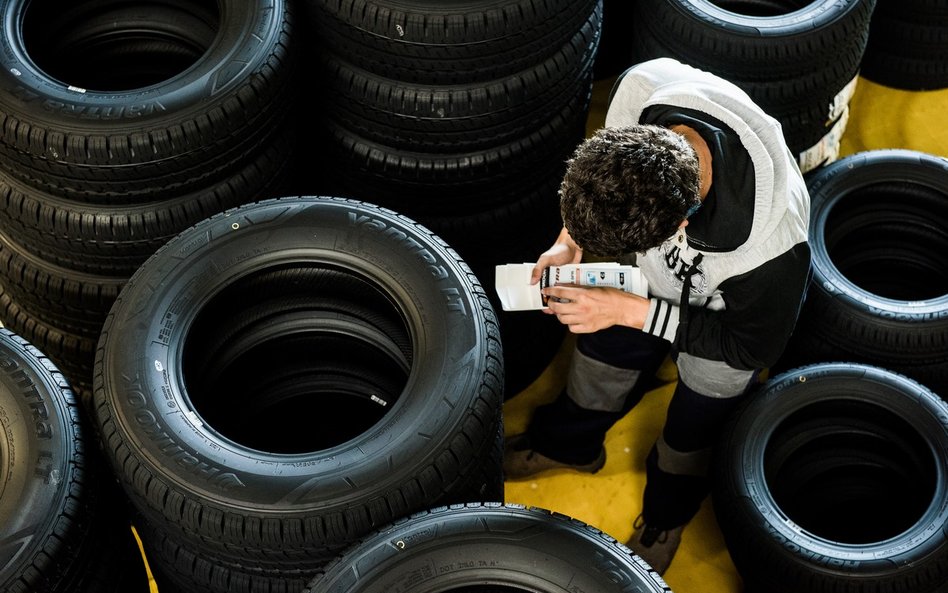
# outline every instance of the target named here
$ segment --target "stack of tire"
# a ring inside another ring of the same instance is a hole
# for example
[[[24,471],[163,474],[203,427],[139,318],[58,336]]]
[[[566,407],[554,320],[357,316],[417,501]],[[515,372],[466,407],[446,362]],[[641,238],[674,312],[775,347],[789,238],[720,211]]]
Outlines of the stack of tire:
[[[948,5],[938,0],[877,0],[877,5],[872,17],[868,42],[860,71],[864,77],[876,83],[903,90],[920,91],[948,88]]]
[[[423,1],[349,0],[341,2],[308,2],[323,86],[311,105],[322,115],[326,140],[318,157],[333,173],[332,193],[385,206],[424,223],[457,250],[485,285],[497,311],[501,311],[493,286],[495,265],[533,260],[553,242],[560,228],[558,189],[568,156],[584,137],[592,86],[593,68],[602,26],[602,0],[488,0],[460,5]],[[499,313],[507,360],[506,392],[511,396],[530,383],[548,365],[563,336],[563,327],[549,316]]]
[[[916,381],[878,366],[844,362],[826,362],[800,367],[774,377],[733,414],[715,453],[713,503],[722,534],[747,591],[775,593],[886,592],[943,593],[948,585],[948,403]]]
[[[734,414],[717,451],[714,505],[728,548],[748,590],[788,593],[795,591],[908,591],[942,593],[948,580],[948,262],[948,159],[907,149],[880,149],[851,154],[812,172],[806,178],[812,201],[809,237],[812,255],[812,275],[798,321],[782,360],[770,371],[777,375]]]
[[[62,373],[47,357],[21,337],[5,329],[0,330],[0,590],[9,593],[148,593],[148,577],[131,526],[123,494],[109,476],[91,429],[80,412],[80,406]]]
[[[886,368],[912,378],[948,400],[948,260],[945,256],[948,246],[948,159],[908,149],[878,149],[849,155],[808,175],[807,183],[811,196],[811,216],[809,238],[812,255],[812,277],[798,322],[778,369],[783,371],[795,366],[826,361],[850,361]]]
[[[49,0],[3,0],[0,11],[5,33],[0,39],[0,321],[32,342],[56,362],[85,400],[91,390],[93,357],[103,320],[124,282],[153,251],[181,230],[225,208],[276,194],[291,153],[293,128],[287,124],[296,89],[291,10],[280,0],[263,9],[256,3],[171,0],[139,4],[110,0],[70,3]]]
[[[483,288],[455,251],[415,220],[371,204],[334,197],[296,196],[241,205],[200,222],[171,239],[138,269],[122,290],[104,324],[94,374],[95,421],[110,463],[135,509],[145,551],[162,593],[298,593],[338,551],[386,524],[432,507],[458,503],[503,501],[502,353],[496,317]]]
[[[830,0],[757,2],[753,0],[722,2],[707,0],[638,0],[635,4],[631,40],[635,62],[658,57],[671,57],[728,79],[741,88],[765,110],[782,124],[788,145],[804,173],[835,160],[839,153],[839,142],[848,121],[848,109],[869,35],[870,20],[876,0]]]

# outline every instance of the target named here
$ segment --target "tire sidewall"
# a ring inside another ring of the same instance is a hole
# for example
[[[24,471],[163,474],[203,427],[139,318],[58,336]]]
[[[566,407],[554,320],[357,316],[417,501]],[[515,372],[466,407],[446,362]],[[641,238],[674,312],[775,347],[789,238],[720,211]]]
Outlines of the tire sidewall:
[[[76,425],[60,386],[53,382],[47,369],[42,366],[27,347],[15,340],[10,330],[0,330],[0,465],[0,586],[12,583],[6,579],[12,576],[13,582],[31,566],[52,535],[52,527],[66,510],[67,492],[72,480],[76,435]]]
[[[183,489],[209,500],[226,498],[230,506],[281,512],[351,503],[355,497],[373,495],[356,489],[370,485],[377,494],[405,477],[403,468],[429,465],[442,443],[451,438],[483,380],[484,341],[482,305],[475,300],[469,279],[446,249],[400,217],[347,200],[304,198],[271,200],[215,216],[166,244],[135,274],[115,304],[100,343],[101,374],[96,377],[96,397],[105,397],[125,438],[141,447],[145,463]],[[245,448],[204,427],[192,404],[179,372],[185,336],[198,311],[219,290],[238,277],[267,266],[310,260],[353,270],[390,291],[408,321],[414,346],[413,365],[401,398],[376,425],[354,439],[323,451],[289,456],[273,455]],[[110,339],[110,327],[122,333]]]
[[[801,9],[782,15],[765,17],[747,16],[722,9],[709,0],[665,0],[672,4],[686,17],[703,26],[724,31],[732,35],[756,38],[786,37],[802,34],[811,34],[835,23],[851,10],[853,6],[864,0],[816,0]]]
[[[775,378],[742,409],[731,433],[743,436],[730,440],[723,454],[729,470],[720,474],[726,478],[724,489],[734,499],[723,503],[738,505],[748,524],[769,539],[770,544],[782,554],[794,557],[795,563],[809,571],[837,577],[842,570],[854,581],[897,571],[899,566],[910,566],[939,549],[944,549],[944,530],[948,522],[948,488],[944,479],[948,474],[948,406],[929,391],[903,376],[872,366],[828,363],[792,370]],[[905,419],[931,447],[936,471],[940,474],[931,505],[915,525],[898,536],[870,545],[853,546],[832,542],[804,531],[783,514],[770,494],[764,470],[763,456],[774,430],[795,411],[825,400],[826,391],[807,386],[825,380],[856,380],[867,385],[884,386],[859,390],[858,395],[848,394],[848,398],[877,405]]]
[[[102,122],[108,119],[112,133],[124,127],[134,130],[140,129],[144,122],[165,119],[169,115],[185,117],[208,110],[207,104],[224,100],[271,58],[271,51],[262,51],[277,44],[282,31],[283,0],[273,0],[264,8],[261,3],[236,0],[222,0],[219,33],[210,47],[191,67],[175,76],[157,84],[127,91],[105,92],[78,89],[48,76],[29,58],[19,25],[27,5],[27,0],[1,0],[0,13],[5,34],[0,36],[0,110],[13,113],[28,113],[31,120],[72,129],[86,129],[94,132],[101,131]]]
[[[811,286],[847,308],[854,309],[883,323],[922,323],[937,319],[948,319],[948,295],[931,299],[912,301],[891,299],[872,294],[847,279],[833,263],[826,246],[827,221],[835,207],[854,192],[870,185],[898,180],[909,181],[939,191],[944,191],[944,184],[948,176],[948,165],[941,163],[941,169],[926,161],[937,158],[912,151],[896,150],[880,150],[846,157],[817,170],[808,182],[811,198],[811,219],[809,237],[813,275]]]
[[[505,588],[543,593],[569,593],[574,591],[663,593],[667,590],[661,578],[624,546],[579,521],[538,509],[509,504],[497,507],[441,508],[401,521],[354,546],[326,569],[326,573],[311,584],[308,593],[382,593],[393,591],[424,593],[459,590],[472,585],[502,584]]]

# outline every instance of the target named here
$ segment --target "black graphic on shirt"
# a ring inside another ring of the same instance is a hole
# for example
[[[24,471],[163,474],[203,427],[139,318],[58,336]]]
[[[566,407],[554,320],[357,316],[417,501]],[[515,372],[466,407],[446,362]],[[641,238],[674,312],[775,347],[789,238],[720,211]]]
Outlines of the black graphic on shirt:
[[[702,270],[700,266],[700,257],[696,259],[693,263],[686,262],[681,256],[681,249],[677,246],[673,246],[665,251],[664,257],[667,268],[674,277],[683,283],[689,276],[691,279],[691,293],[700,293],[705,284],[705,278]]]

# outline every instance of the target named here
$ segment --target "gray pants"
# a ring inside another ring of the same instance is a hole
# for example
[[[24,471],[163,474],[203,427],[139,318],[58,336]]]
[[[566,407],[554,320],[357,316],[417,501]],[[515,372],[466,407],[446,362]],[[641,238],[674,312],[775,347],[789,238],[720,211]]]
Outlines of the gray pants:
[[[670,343],[635,329],[615,327],[598,332],[579,336],[571,361],[565,389],[555,401],[536,410],[528,430],[533,448],[552,458],[571,463],[586,463],[599,456],[607,430],[633,408],[653,385],[654,374],[670,352]],[[759,370],[736,369],[723,362],[704,359],[684,353],[671,352],[677,364],[678,380],[661,435],[647,456],[647,484],[644,496],[644,515],[647,523],[665,529],[684,524],[694,515],[708,491],[708,464],[712,447],[729,413],[738,402],[758,381]]]

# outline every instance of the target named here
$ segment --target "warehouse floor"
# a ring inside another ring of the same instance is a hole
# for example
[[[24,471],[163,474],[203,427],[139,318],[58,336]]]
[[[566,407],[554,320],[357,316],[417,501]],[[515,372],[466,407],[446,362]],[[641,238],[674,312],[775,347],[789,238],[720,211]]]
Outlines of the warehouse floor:
[[[506,483],[506,501],[558,511],[586,522],[624,542],[631,534],[633,521],[641,509],[641,493],[644,486],[644,456],[659,433],[667,405],[674,389],[675,369],[669,361],[658,373],[665,383],[646,396],[643,401],[606,435],[607,463],[595,476],[565,471],[548,472],[535,479]],[[873,149],[906,148],[948,157],[948,90],[912,92],[889,88],[860,78],[850,105],[850,118],[842,140],[840,156]],[[699,514],[684,532],[681,546],[674,562],[664,576],[673,593],[740,593],[744,588],[725,547],[708,499]],[[557,396],[565,381],[565,371],[573,340],[568,336],[556,359],[534,383],[504,404],[506,434],[523,432],[533,408]],[[587,131],[602,127],[611,79],[596,82]]]
[[[658,373],[664,384],[648,394],[639,406],[617,424],[607,435],[607,464],[595,476],[564,471],[546,473],[534,479],[506,483],[506,501],[553,510],[579,519],[625,542],[631,533],[633,520],[639,514],[641,493],[644,486],[644,455],[659,432],[666,407],[674,390],[675,370],[670,361]],[[851,116],[842,143],[841,156],[867,150],[886,148],[906,148],[948,157],[948,116],[944,113],[948,102],[948,90],[911,92],[893,89],[860,79],[850,104]],[[741,593],[742,585],[725,547],[709,502],[705,501],[700,513],[684,532],[681,548],[665,578],[674,593]],[[533,384],[507,400],[504,407],[506,432],[513,435],[524,429],[534,408],[554,398],[564,385],[566,365],[574,340],[568,335],[556,358]],[[602,127],[609,92],[614,78],[596,82],[587,131]],[[159,592],[153,579],[150,584],[152,593]]]

